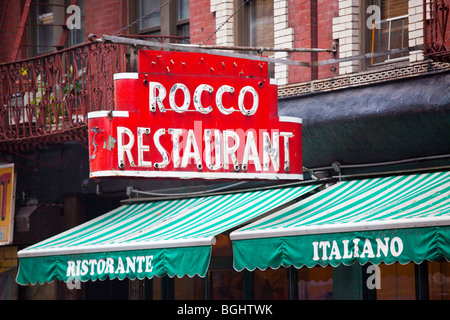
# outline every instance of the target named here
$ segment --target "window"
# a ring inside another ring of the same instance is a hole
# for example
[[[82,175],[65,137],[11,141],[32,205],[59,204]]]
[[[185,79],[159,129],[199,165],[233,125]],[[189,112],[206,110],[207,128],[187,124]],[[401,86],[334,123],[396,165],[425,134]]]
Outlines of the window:
[[[27,23],[28,27],[28,55],[33,56],[43,54],[57,50],[62,37],[67,15],[66,10],[72,1],[69,0],[37,0],[32,3]],[[82,29],[75,29],[69,30],[68,37],[64,45],[68,47],[83,43],[85,39],[84,22],[84,0],[78,0],[76,4],[80,7],[81,19],[80,25]]]
[[[215,300],[239,300],[243,299],[243,272],[237,272],[231,268],[229,269],[211,271],[210,274],[211,298]]]
[[[179,36],[188,38],[190,36],[189,19],[189,0],[181,0],[171,1],[168,5],[161,6],[167,2],[164,0],[137,0],[134,11],[131,15],[134,20],[146,16],[142,18],[137,25],[135,33],[143,35]]]
[[[254,272],[254,300],[288,300],[287,277],[287,268],[272,269],[268,268],[264,271],[257,269]]]
[[[191,278],[186,275],[181,278],[174,277],[174,300],[201,300],[203,297],[203,279],[197,275]]]
[[[303,267],[297,271],[298,273],[297,277],[298,299],[301,300],[332,300],[333,296],[333,267],[330,266],[326,267],[315,266],[317,267],[311,268]]]
[[[62,33],[62,30],[58,30],[56,26],[58,23],[62,24],[64,18],[63,17],[64,12],[63,9],[53,5],[50,0],[45,0],[33,3],[32,9],[30,11],[29,20],[28,24],[31,29],[30,35],[33,37],[29,43],[29,52],[33,55],[54,51],[56,50],[57,37]]]
[[[377,300],[412,300],[416,299],[415,288],[415,274],[414,263],[410,263],[402,266],[400,263],[394,263],[390,265],[382,264],[379,265],[380,269],[380,289],[376,289],[376,296]]]
[[[9,246],[0,247],[0,300],[17,299],[17,294],[18,288],[14,280],[17,273],[17,247]]]
[[[235,44],[242,46],[249,46],[274,47],[274,18],[273,0],[252,0],[247,3],[240,10],[236,16],[235,27]],[[245,0],[237,0],[235,7],[239,8]]]
[[[366,18],[362,21],[372,21],[372,29],[365,25],[362,27],[366,30],[365,35],[365,53],[372,53],[381,52],[408,47],[408,0],[366,0],[363,8]],[[382,64],[395,62],[409,60],[409,52],[404,52],[385,56],[368,59],[366,61],[366,68],[368,68]],[[371,16],[378,11],[372,11],[366,12],[370,5],[379,8],[380,18],[379,23],[377,23],[378,19],[371,19]]]
[[[450,262],[428,262],[428,272],[429,294],[429,300],[450,300]]]
[[[68,40],[67,46],[71,47],[85,42],[85,9],[84,0],[78,0],[77,2],[77,6],[79,6],[81,15],[81,19],[80,24],[81,28],[80,29],[76,29],[76,28],[70,30]],[[66,2],[66,6],[69,6],[71,1],[69,0],[65,0]]]
[[[189,7],[189,0],[177,0],[177,36],[188,37],[190,36],[189,20],[190,16]]]
[[[147,16],[140,21],[140,31],[143,32],[148,31],[151,33],[158,33],[161,25],[161,13],[158,9],[160,5],[158,0],[153,0],[149,1],[139,0],[139,16]],[[146,15],[151,14],[148,16]]]
[[[212,254],[212,258],[210,264],[208,282],[209,280],[209,294],[211,299],[219,300],[235,300],[244,298],[243,288],[244,284],[244,272],[238,272],[233,269],[233,255],[231,242],[228,236],[224,234],[216,235],[216,243],[213,247]]]
[[[237,46],[266,47],[274,47],[274,0],[249,0],[239,11],[235,16],[234,25],[234,41]],[[269,77],[274,77],[274,65],[272,62],[269,66]],[[240,7],[246,0],[236,0],[235,5],[236,9]],[[256,52],[247,52],[250,54],[254,54]]]

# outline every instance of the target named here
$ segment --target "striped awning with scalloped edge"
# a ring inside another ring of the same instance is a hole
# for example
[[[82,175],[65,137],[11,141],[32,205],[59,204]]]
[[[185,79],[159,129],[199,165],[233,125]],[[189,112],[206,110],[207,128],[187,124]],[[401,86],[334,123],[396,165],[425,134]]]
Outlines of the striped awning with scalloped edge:
[[[444,258],[450,260],[450,172],[435,172],[429,173],[402,175],[340,182],[305,199],[232,232],[230,236],[233,244],[234,266],[236,270],[276,268],[283,266],[308,267],[359,263],[363,264],[370,262],[374,264],[399,262],[403,264],[413,261],[420,264],[423,260],[436,261]]]
[[[127,204],[74,228],[18,252],[19,262],[19,271],[16,281],[21,285],[49,282],[58,279],[64,281],[80,281],[129,278],[131,279],[158,276],[190,276],[199,275],[204,277],[209,266],[212,246],[215,242],[216,235],[251,221],[318,188],[318,185],[278,188],[172,200],[164,200]]]

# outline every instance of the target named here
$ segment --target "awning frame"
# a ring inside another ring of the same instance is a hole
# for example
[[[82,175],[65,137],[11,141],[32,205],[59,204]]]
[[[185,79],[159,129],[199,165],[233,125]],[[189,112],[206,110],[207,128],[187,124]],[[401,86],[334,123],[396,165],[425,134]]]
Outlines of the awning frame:
[[[59,248],[40,250],[35,250],[31,252],[21,251],[18,252],[18,258],[39,257],[58,255],[73,255],[90,253],[105,252],[125,251],[142,250],[157,249],[202,246],[210,246],[215,244],[215,237],[209,237],[205,239],[181,239],[167,240],[153,241],[138,243],[120,244],[112,246],[110,245],[98,245],[86,246],[81,249],[77,248]]]
[[[293,236],[324,234],[351,232],[361,232],[375,230],[386,230],[412,228],[443,226],[450,225],[450,217],[440,217],[436,218],[410,219],[402,219],[391,221],[381,220],[383,221],[378,221],[346,223],[333,225],[326,225],[306,226],[299,228],[287,228],[261,231],[257,230],[242,231],[238,233],[230,233],[230,239],[233,240],[254,239],[263,237],[268,238],[274,237]]]
[[[70,281],[69,265],[77,264],[77,278],[80,274],[80,281],[112,279],[136,278],[140,279],[166,275],[182,277],[184,275],[205,277],[209,267],[212,251],[218,234],[231,231],[296,201],[321,187],[321,183],[298,186],[266,188],[262,190],[257,190],[166,200],[131,202],[76,227],[33,245],[18,252],[19,264],[19,272],[16,280],[19,284],[51,282],[55,279]],[[144,256],[154,257],[152,271],[146,272],[132,270],[130,261],[130,273],[119,268],[123,260],[140,259]],[[106,261],[110,267],[116,266],[118,271],[105,273],[103,269]],[[89,274],[85,273],[91,260],[99,260],[96,270],[94,261]]]
[[[250,270],[293,266],[297,268],[343,264],[348,265],[358,262],[362,264],[369,262],[376,264],[383,262],[389,264],[397,261],[403,264],[411,262],[420,263],[425,260],[436,261],[443,258],[450,262],[450,171],[432,172],[413,173],[342,181],[316,194],[234,231],[229,235],[233,244],[234,268],[238,271],[245,269]],[[397,256],[394,250],[384,255],[379,252],[387,247],[387,242],[395,240],[395,244],[402,247]],[[377,250],[377,255],[358,256],[358,252],[371,252]],[[323,259],[315,259],[319,246],[323,252]],[[350,250],[354,250],[355,255],[345,254]],[[330,252],[330,258],[325,257]]]

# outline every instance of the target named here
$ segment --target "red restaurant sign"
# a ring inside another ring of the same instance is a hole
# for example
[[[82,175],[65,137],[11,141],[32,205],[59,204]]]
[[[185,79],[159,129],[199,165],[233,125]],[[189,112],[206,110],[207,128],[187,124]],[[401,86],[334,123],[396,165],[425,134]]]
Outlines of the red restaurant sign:
[[[163,52],[141,50],[139,54],[139,73],[116,73],[114,77],[115,95],[115,110],[90,112],[88,116],[89,134],[90,177],[130,177],[230,179],[302,179],[301,119],[292,117],[278,117],[277,81],[268,78],[268,64],[264,62],[198,53]]]

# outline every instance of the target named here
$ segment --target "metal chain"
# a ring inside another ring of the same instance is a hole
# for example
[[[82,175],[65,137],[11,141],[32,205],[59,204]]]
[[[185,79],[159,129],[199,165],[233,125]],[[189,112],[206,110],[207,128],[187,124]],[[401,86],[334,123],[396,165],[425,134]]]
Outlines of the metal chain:
[[[142,20],[150,16],[156,12],[161,10],[161,9],[169,4],[173,0],[169,0],[157,8],[154,9],[150,12],[142,16],[136,20],[124,27],[120,29],[114,33],[114,36],[119,34],[128,29],[132,26],[136,24]]]
[[[223,23],[218,27],[216,29],[206,40],[199,44],[204,45],[227,23],[229,22],[229,20],[235,16],[250,0],[246,0],[242,2],[242,3]]]

